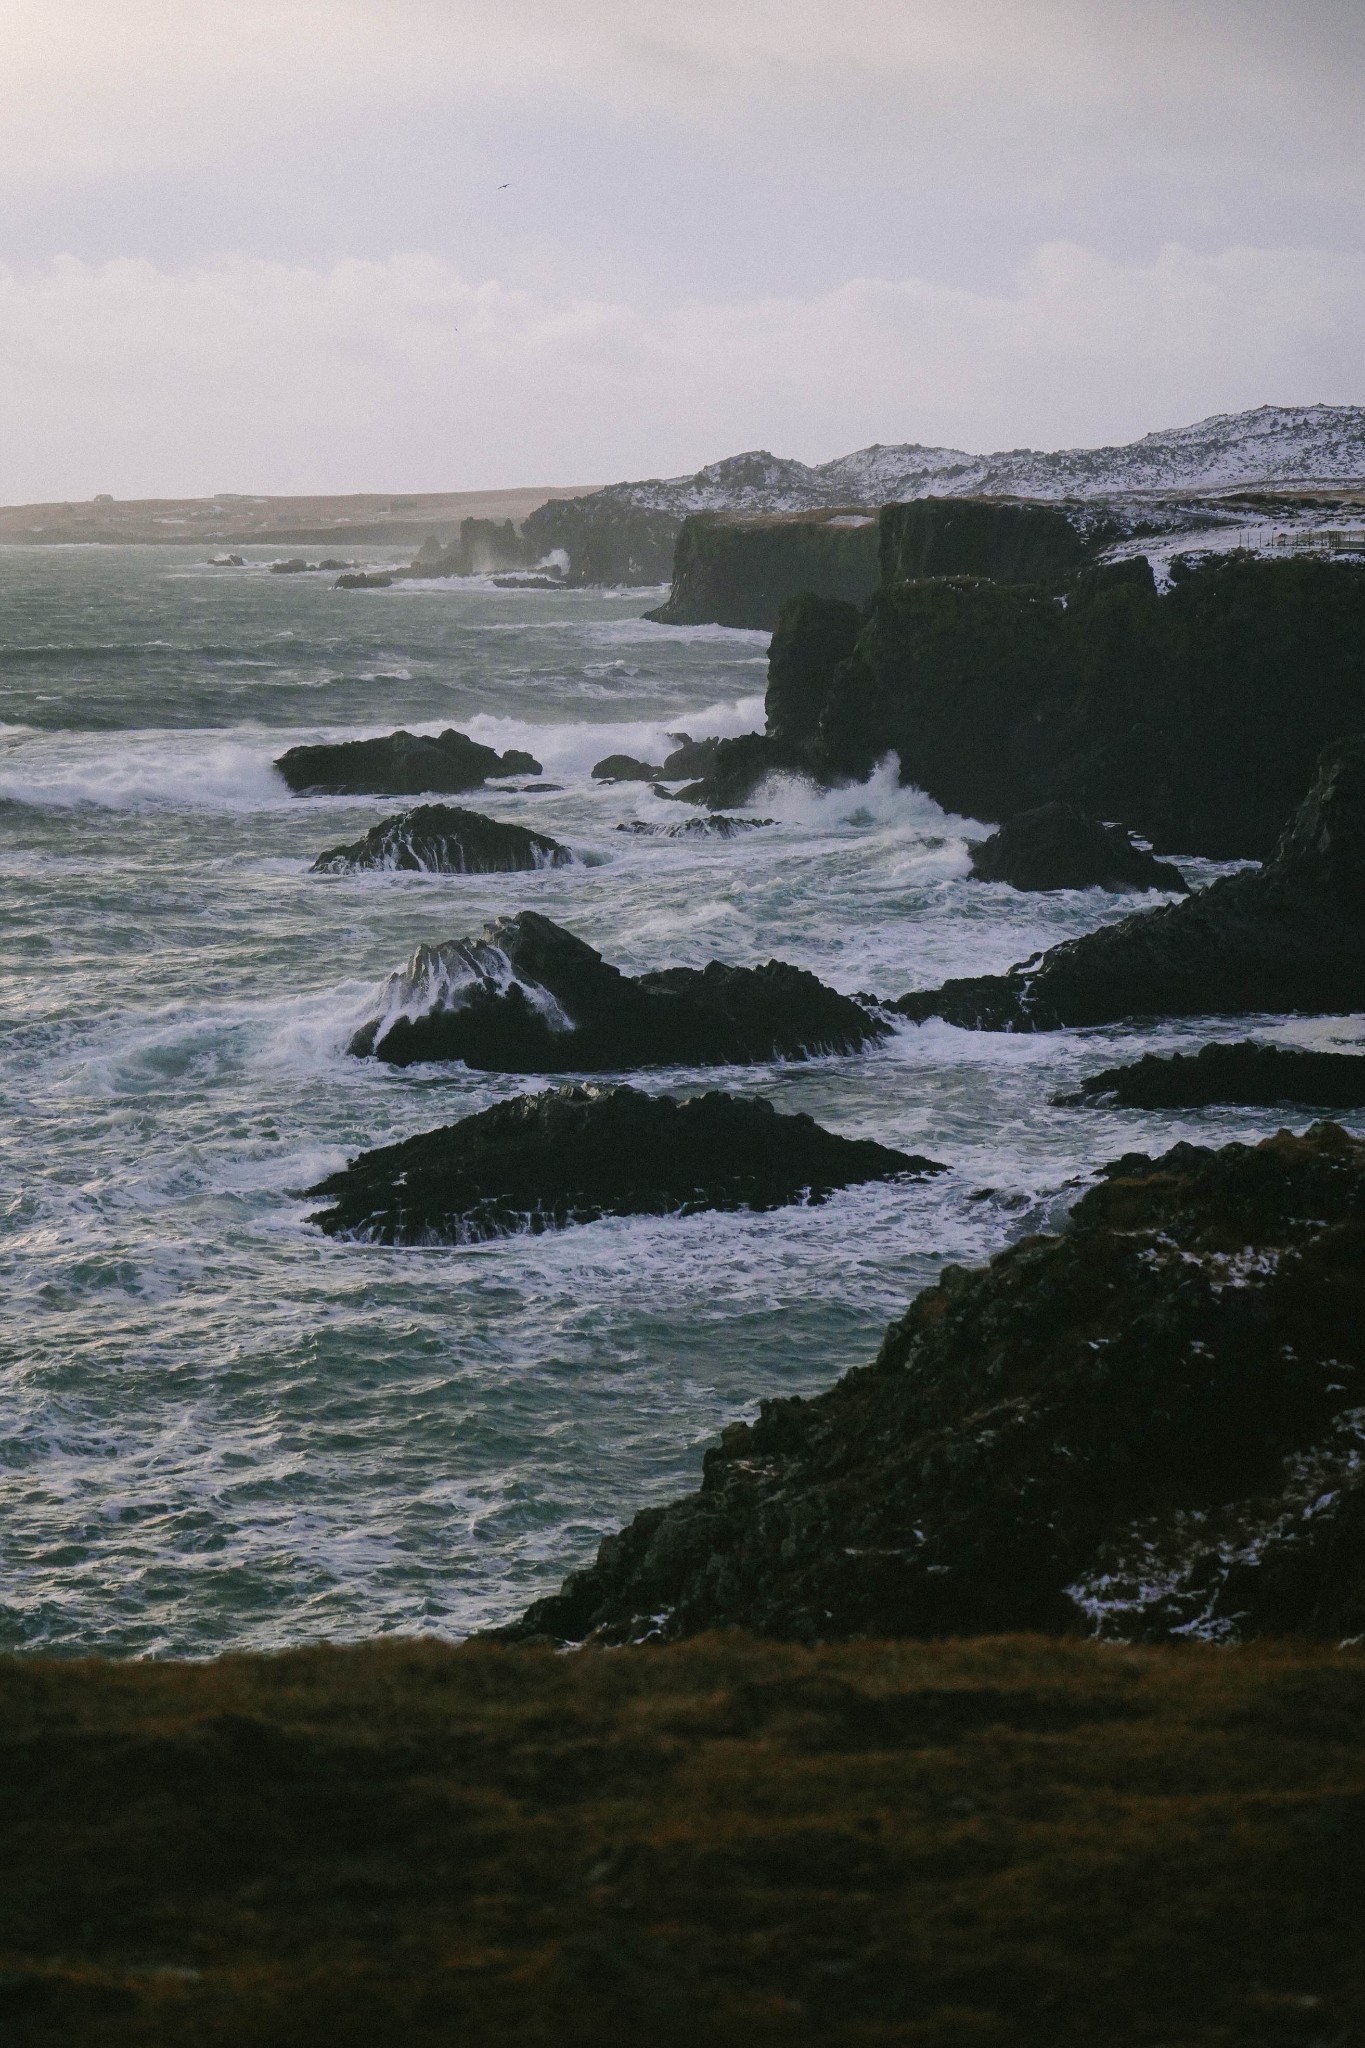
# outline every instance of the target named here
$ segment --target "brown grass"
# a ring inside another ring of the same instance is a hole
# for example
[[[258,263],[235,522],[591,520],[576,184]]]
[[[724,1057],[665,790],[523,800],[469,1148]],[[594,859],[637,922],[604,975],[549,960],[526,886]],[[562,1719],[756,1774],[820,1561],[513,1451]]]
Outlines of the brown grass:
[[[574,1654],[410,1642],[189,1665],[0,1660],[0,2041],[22,2043],[197,2044],[639,2043],[1075,2044],[1313,2048],[1357,2040],[1365,2002],[1365,1656],[1310,1648],[1135,1650],[1023,1638],[936,1644],[868,1643],[813,1650],[717,1636],[666,1649]]]

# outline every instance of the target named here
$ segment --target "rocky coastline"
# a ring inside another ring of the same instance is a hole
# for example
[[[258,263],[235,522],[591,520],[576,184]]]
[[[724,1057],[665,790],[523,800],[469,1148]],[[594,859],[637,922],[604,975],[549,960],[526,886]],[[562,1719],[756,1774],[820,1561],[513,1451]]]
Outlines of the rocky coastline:
[[[601,1545],[596,1560],[504,1632],[507,1641],[630,1643],[733,1627],[798,1641],[1037,1630],[1157,1641],[1286,1633],[1339,1638],[1365,1628],[1365,1143],[1328,1123],[1261,1143],[1123,1157],[1077,1202],[1061,1235],[1026,1237],[975,1272],[949,1266],[888,1330],[876,1359],[813,1400],[764,1400],[754,1423],[733,1422],[705,1458],[700,1491],[667,1507],[647,1509]]]
[[[473,874],[528,872],[571,865],[576,856],[554,838],[507,821],[498,821],[461,807],[433,804],[419,806],[374,825],[361,839],[323,852],[312,865],[312,873],[331,874],[377,871]]]
[[[542,774],[541,764],[525,751],[513,749],[502,754],[449,727],[434,737],[415,735],[401,729],[386,736],[338,742],[298,745],[289,749],[273,763],[293,794],[300,796],[341,795],[413,796],[427,794],[461,794],[481,787],[491,777]]]
[[[1365,735],[1326,748],[1310,788],[1284,828],[1273,857],[1263,868],[1227,876],[1184,900],[1071,940],[1000,975],[961,978],[901,997],[893,1007],[914,1022],[936,1016],[968,1029],[1033,1031],[1092,1025],[1145,1016],[1337,1013],[1365,1009]]]

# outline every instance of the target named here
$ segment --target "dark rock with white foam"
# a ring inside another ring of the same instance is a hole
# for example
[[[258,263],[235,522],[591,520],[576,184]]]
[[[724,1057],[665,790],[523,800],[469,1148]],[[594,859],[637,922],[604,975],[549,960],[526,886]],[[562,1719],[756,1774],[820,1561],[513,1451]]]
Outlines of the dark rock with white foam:
[[[1365,1008],[1365,742],[1365,735],[1335,744],[1324,751],[1310,791],[1285,828],[1273,859],[1263,869],[1234,874],[1176,904],[1135,916],[1063,944],[1000,975],[958,979],[901,997],[894,1008],[916,1021],[935,1016],[970,1029],[1030,1031],[1101,1024],[1140,1016],[1271,1013],[1345,1013]]]
[[[634,836],[692,840],[711,838],[731,841],[747,832],[764,828],[774,823],[772,819],[737,817],[720,814],[711,814],[704,817],[690,817],[675,824],[667,825],[638,820],[617,824],[616,831]]]
[[[295,746],[276,759],[275,765],[295,795],[384,795],[457,794],[480,787],[489,777],[541,773],[541,765],[529,753],[514,749],[502,754],[451,728],[434,737],[414,735],[402,729],[383,737]]]
[[[1179,869],[1134,845],[1126,830],[1091,819],[1067,803],[1051,803],[1018,814],[970,849],[971,873],[979,881],[1004,883],[1023,891],[1100,888],[1111,893],[1158,891],[1188,894],[1188,885]]]
[[[323,853],[313,864],[312,872],[333,874],[373,870],[465,874],[525,872],[572,864],[572,851],[546,835],[455,806],[429,805],[415,808],[380,823],[359,840]]]
[[[944,1170],[929,1159],[828,1132],[806,1115],[779,1114],[771,1103],[713,1092],[683,1102],[625,1087],[568,1086],[503,1102],[455,1124],[366,1153],[309,1191],[333,1204],[312,1219],[329,1235],[395,1245],[475,1242],[523,1231],[540,1232],[610,1216],[687,1214],[703,1210],[768,1210],[805,1200],[818,1203],[846,1187]]]
[[[1335,1639],[1365,1629],[1365,1145],[1329,1124],[1305,1133],[1214,1152],[1182,1144],[1159,1158],[1125,1156],[1078,1202],[1060,1236],[1027,1237],[975,1272],[949,1266],[888,1330],[876,1359],[816,1398],[764,1400],[754,1423],[732,1423],[705,1457],[699,1492],[643,1512],[507,1634],[571,1641],[672,1638],[724,1627],[799,1639],[951,1635],[1039,1629],[1145,1639],[1299,1632]]]
[[[884,1018],[803,970],[777,960],[745,969],[713,961],[704,968],[669,968],[634,977],[624,975],[584,941],[534,911],[495,920],[476,936],[418,949],[407,967],[390,980],[380,1012],[355,1035],[349,1050],[402,1066],[425,1061],[456,1061],[483,1070],[536,1073],[620,1071],[649,1066],[713,1066],[861,1052],[888,1037],[891,1028]]]

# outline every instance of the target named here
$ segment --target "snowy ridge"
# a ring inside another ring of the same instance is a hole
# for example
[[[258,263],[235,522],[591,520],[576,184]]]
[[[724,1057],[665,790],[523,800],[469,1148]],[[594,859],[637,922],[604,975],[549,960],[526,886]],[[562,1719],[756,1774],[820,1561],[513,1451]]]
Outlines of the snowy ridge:
[[[615,484],[594,496],[681,516],[691,512],[775,513],[835,506],[872,506],[929,495],[1002,495],[1035,498],[1098,498],[1137,492],[1216,491],[1250,487],[1365,484],[1365,406],[1267,406],[1154,433],[1126,445],[1050,452],[1022,449],[983,455],[919,444],[875,445],[815,467],[757,450],[712,463],[690,477]]]

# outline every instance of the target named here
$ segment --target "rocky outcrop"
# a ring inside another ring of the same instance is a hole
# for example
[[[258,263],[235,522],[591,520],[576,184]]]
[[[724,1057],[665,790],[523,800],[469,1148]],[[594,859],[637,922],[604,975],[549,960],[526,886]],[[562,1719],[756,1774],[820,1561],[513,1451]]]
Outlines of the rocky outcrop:
[[[455,806],[423,805],[377,824],[361,840],[326,851],[313,863],[312,872],[333,874],[377,870],[464,874],[524,872],[572,864],[574,857],[570,850],[546,835]]]
[[[661,765],[647,763],[623,753],[616,753],[599,760],[590,771],[592,779],[602,781],[632,781],[651,782],[660,778],[663,772]]]
[[[682,523],[680,515],[637,505],[598,492],[581,498],[550,500],[524,519],[521,532],[536,561],[558,553],[568,562],[566,580],[569,585],[648,586],[666,583],[671,575],[675,543]]]
[[[1052,1630],[1147,1638],[1302,1632],[1335,1638],[1365,1629],[1365,1145],[1324,1124],[1307,1133],[1214,1152],[1181,1144],[1158,1159],[1128,1155],[1077,1203],[1061,1235],[1027,1238],[975,1272],[949,1267],[888,1331],[877,1358],[817,1398],[764,1401],[754,1424],[733,1423],[707,1455],[699,1493],[642,1513],[509,1634],[608,1643],[733,1626],[796,1639]]]
[[[441,578],[485,574],[500,570],[516,570],[532,566],[538,559],[538,550],[524,539],[510,519],[500,522],[485,518],[469,517],[462,519],[457,537],[444,544],[433,535],[427,538],[405,574],[415,578]]]
[[[374,589],[386,589],[392,586],[396,578],[389,572],[348,572],[338,576],[334,587],[343,590]]]
[[[1135,846],[1126,830],[1090,819],[1066,804],[1049,804],[1009,819],[997,832],[969,849],[972,876],[981,881],[1006,883],[1024,892],[1098,887],[1113,893],[1164,891],[1187,895],[1188,886],[1178,868]]]
[[[1061,1106],[1078,1106],[1103,1100],[1138,1109],[1184,1108],[1220,1104],[1268,1107],[1293,1104],[1336,1109],[1365,1108],[1365,1054],[1324,1052],[1244,1041],[1203,1045],[1196,1054],[1146,1055],[1133,1063],[1105,1069],[1084,1079],[1078,1091],[1053,1098]]]
[[[542,773],[541,766],[529,753],[514,749],[502,754],[451,728],[434,737],[414,735],[402,729],[384,737],[292,747],[274,763],[294,795],[417,795],[427,793],[457,794],[480,787],[489,776]]]
[[[501,1103],[450,1126],[363,1154],[308,1193],[331,1198],[332,1206],[312,1218],[328,1235],[386,1244],[470,1243],[524,1231],[539,1232],[610,1216],[688,1214],[703,1210],[772,1209],[805,1199],[819,1203],[837,1190],[873,1181],[943,1171],[935,1162],[873,1143],[834,1136],[805,1115],[778,1114],[771,1103],[712,1092],[683,1102],[623,1087],[569,1086]]]
[[[675,968],[626,977],[586,943],[541,915],[526,911],[490,923],[475,937],[417,950],[408,966],[389,983],[380,1012],[356,1034],[349,1050],[402,1066],[422,1061],[455,1060],[489,1071],[540,1073],[613,1071],[652,1066],[737,1064],[862,1051],[890,1035],[884,1019],[800,969],[775,960],[756,968],[737,968],[713,961],[703,969]]]
[[[744,833],[771,825],[772,819],[734,817],[721,814],[711,814],[705,817],[691,817],[672,825],[662,825],[640,820],[618,823],[616,831],[634,836],[685,839],[716,838],[726,840],[736,838]]]
[[[1264,860],[1321,747],[1365,724],[1365,568],[1302,559],[1269,562],[1231,555],[1189,569],[1162,595],[1142,557],[1081,570],[1062,605],[1044,587],[965,577],[886,582],[870,598],[850,651],[848,621],[816,608],[777,621],[765,735],[724,744],[699,800],[742,806],[773,769],[795,769],[826,785],[865,778],[880,759],[895,752],[902,781],[922,788],[950,811],[992,822],[1058,800],[1094,817],[1119,820],[1162,852]]]
[[[860,603],[870,595],[878,581],[878,528],[867,512],[835,513],[748,519],[702,514],[686,518],[677,539],[670,596],[665,605],[645,616],[665,625],[714,623],[730,627],[773,628],[783,602],[803,592]]]
[[[934,1016],[971,1029],[1038,1030],[1091,1025],[1144,1016],[1257,1013],[1343,1013],[1365,1008],[1365,736],[1326,749],[1311,789],[1285,829],[1273,859],[1264,869],[1233,874],[1177,904],[1132,916],[1035,957],[1002,975],[951,980],[937,990],[908,993],[893,1006],[915,1022]]]
[[[885,507],[879,523],[880,580],[885,584],[941,577],[985,577],[1001,583],[1033,585],[1055,594],[1066,590],[1093,555],[1111,537],[1105,526],[1050,506],[987,499],[930,497]]]

